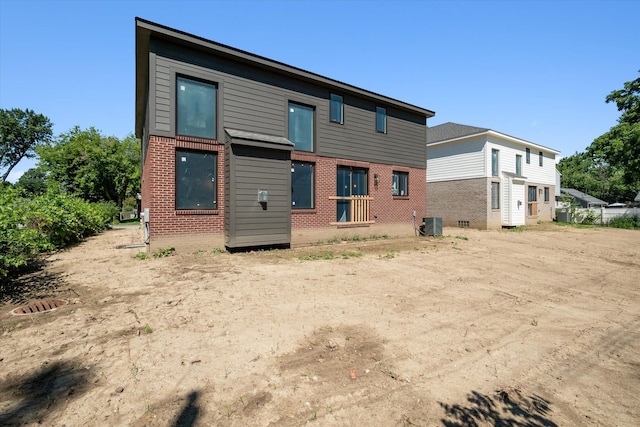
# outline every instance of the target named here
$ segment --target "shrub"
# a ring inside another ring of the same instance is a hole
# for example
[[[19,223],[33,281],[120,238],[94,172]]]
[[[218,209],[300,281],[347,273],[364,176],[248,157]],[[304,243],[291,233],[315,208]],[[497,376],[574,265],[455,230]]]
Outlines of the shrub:
[[[5,277],[12,271],[24,266],[39,253],[53,248],[46,236],[31,228],[25,226],[24,220],[26,211],[26,204],[23,200],[18,198],[18,191],[11,187],[2,184],[0,188],[0,277]]]
[[[626,214],[624,215],[614,217],[607,221],[606,225],[610,227],[628,229],[636,229],[640,228],[640,220],[637,216],[633,215]]]
[[[42,252],[64,247],[77,242],[84,238],[98,233],[106,229],[117,209],[113,203],[91,203],[72,196],[51,191],[43,195],[28,199],[20,197],[17,189],[3,184],[0,188],[0,277],[6,276],[11,272],[26,265]]]

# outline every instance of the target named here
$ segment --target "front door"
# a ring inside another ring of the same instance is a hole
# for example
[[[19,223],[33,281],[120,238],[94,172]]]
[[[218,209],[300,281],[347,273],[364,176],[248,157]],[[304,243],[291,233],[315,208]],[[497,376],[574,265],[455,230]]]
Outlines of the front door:
[[[351,201],[347,197],[359,195],[364,196],[368,194],[368,170],[359,168],[347,167],[340,166],[337,170],[337,196],[344,198],[337,200],[337,222],[352,222],[350,205]]]

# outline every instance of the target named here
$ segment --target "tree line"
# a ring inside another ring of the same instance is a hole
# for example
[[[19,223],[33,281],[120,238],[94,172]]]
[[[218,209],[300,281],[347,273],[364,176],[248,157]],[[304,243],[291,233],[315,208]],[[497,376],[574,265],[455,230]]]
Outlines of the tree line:
[[[596,138],[584,151],[565,158],[561,159],[557,166],[562,175],[562,186],[579,190],[610,203],[617,202],[631,202],[640,191],[640,77],[632,81],[625,82],[622,89],[612,91],[605,99],[606,103],[614,103],[621,113],[616,125],[604,134]]]
[[[52,124],[49,118],[30,110],[11,109],[0,111],[0,180],[6,182],[10,173],[22,158],[38,158],[37,165],[23,174],[16,183],[16,187],[20,189],[27,195],[42,195],[50,188],[92,202],[112,202],[122,209],[134,199],[140,188],[140,162],[141,156],[140,141],[132,135],[120,139],[116,137],[103,135],[93,127],[82,129],[77,126],[55,138],[52,133]]]
[[[0,278],[16,273],[36,259],[40,253],[65,247],[106,229],[121,209],[133,209],[136,205],[136,196],[140,189],[140,164],[141,154],[140,141],[131,135],[121,139],[103,135],[95,128],[82,129],[76,127],[54,138],[50,119],[31,110],[3,109],[0,113]],[[14,185],[6,180],[22,158],[38,158],[37,165],[22,175]]]

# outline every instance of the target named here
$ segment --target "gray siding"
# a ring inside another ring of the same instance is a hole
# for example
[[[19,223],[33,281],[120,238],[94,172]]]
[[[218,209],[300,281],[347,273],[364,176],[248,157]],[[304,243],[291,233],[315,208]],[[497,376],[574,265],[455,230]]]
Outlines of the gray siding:
[[[291,166],[289,152],[234,144],[229,144],[230,148],[225,153],[225,175],[229,177],[225,195],[225,245],[231,248],[256,246],[289,244],[291,236],[291,175],[290,170]],[[268,201],[264,206],[258,202],[258,190],[266,190],[268,194]]]
[[[236,129],[252,132],[287,137],[287,101],[302,103],[315,107],[315,154],[329,157],[421,168],[426,168],[426,120],[424,116],[400,110],[327,87],[278,74],[247,64],[240,63],[167,44],[151,43],[155,53],[150,59],[156,62],[149,68],[155,70],[151,75],[151,94],[155,93],[149,107],[153,110],[152,121],[154,128],[150,132],[163,136],[175,136],[175,75],[180,74],[208,80],[218,84],[218,135],[225,128]],[[329,98],[331,93],[337,93],[344,96],[344,124],[330,123],[329,118]],[[375,132],[375,105],[387,107],[387,135]]]

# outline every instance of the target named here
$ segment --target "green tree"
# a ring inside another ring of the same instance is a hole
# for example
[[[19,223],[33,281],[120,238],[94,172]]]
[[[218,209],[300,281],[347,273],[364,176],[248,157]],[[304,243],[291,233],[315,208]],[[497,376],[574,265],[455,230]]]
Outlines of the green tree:
[[[70,193],[89,201],[114,201],[120,208],[128,196],[134,195],[139,191],[140,183],[140,157],[141,153],[139,140],[131,135],[121,140],[115,137],[106,137],[93,127],[83,130],[76,126],[67,133],[61,134],[57,141],[41,145],[37,150],[40,157],[40,162],[39,166],[49,173],[48,180],[60,183],[64,190]]]
[[[41,114],[37,114],[32,110],[11,109],[11,110],[0,109],[0,171],[4,170],[0,176],[0,180],[4,182],[7,178],[14,167],[24,158],[32,158],[35,154],[34,150],[39,144],[48,142],[52,135],[52,125],[49,119],[45,116]]]
[[[47,191],[47,174],[45,170],[39,167],[35,167],[28,170],[17,180],[16,185],[21,191],[22,194],[26,196],[41,195]]]
[[[640,77],[635,80],[624,83],[624,89],[612,91],[606,98],[607,103],[614,102],[621,113],[617,125],[613,127],[606,133],[595,139],[588,149],[588,153],[598,162],[602,162],[620,170],[625,183],[629,185],[632,193],[640,190]]]
[[[589,152],[583,152],[561,159],[557,166],[562,175],[562,187],[569,188],[574,188],[611,203],[617,201],[621,201],[628,200],[634,196],[632,189],[624,182],[622,171],[593,157]]]

